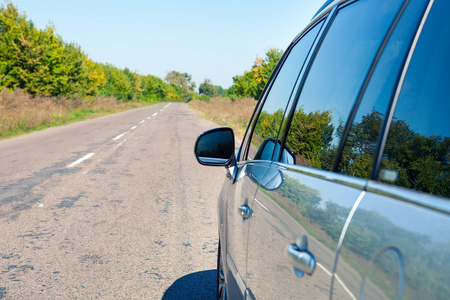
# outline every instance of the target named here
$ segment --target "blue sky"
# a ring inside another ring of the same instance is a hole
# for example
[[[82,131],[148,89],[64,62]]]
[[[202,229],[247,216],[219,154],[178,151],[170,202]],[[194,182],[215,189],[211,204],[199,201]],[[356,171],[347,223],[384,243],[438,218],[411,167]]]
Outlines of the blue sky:
[[[151,74],[164,79],[167,72],[174,70],[191,74],[197,86],[207,78],[211,79],[214,84],[227,88],[232,84],[232,77],[250,69],[256,56],[264,57],[267,50],[274,47],[285,50],[294,37],[303,29],[324,1],[320,0],[253,1],[237,0],[222,1],[134,0],[13,0],[12,2],[33,21],[38,28],[43,29],[51,23],[56,27],[56,32],[67,42],[76,42],[93,61],[112,64],[120,68],[126,67],[143,75]]]

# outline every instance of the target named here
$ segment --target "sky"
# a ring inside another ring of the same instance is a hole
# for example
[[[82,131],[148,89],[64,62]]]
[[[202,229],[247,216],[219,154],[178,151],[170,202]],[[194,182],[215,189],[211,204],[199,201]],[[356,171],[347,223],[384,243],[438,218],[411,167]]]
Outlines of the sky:
[[[150,74],[164,79],[167,73],[173,70],[190,74],[197,87],[206,79],[210,79],[213,84],[227,88],[232,85],[232,77],[250,70],[257,56],[264,58],[267,50],[274,48],[285,50],[297,34],[301,32],[325,1],[321,0],[284,0],[278,1],[258,0],[230,0],[226,1],[184,0],[61,0],[12,0],[21,13],[25,12],[28,20],[32,20],[37,28],[44,29],[49,25],[54,25],[56,32],[64,41],[77,43],[92,61],[103,63],[108,63],[122,69],[126,67],[142,75]]]

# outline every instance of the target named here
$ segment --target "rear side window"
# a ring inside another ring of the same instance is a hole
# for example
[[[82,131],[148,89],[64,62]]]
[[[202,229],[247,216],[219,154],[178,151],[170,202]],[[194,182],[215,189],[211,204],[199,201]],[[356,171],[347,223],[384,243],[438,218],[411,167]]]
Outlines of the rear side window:
[[[403,13],[383,50],[367,86],[357,112],[352,122],[341,154],[337,171],[343,174],[363,178],[370,178],[372,175],[372,169],[375,158],[377,154],[380,132],[387,111],[394,96],[403,67],[413,41],[427,5],[428,0],[420,0],[418,1],[411,1]]]
[[[447,13],[450,9],[450,1],[436,0],[426,21],[414,52],[406,74],[391,123],[378,177],[380,181],[441,196],[450,197],[450,131],[449,127],[450,105],[450,24]]]
[[[267,96],[255,126],[248,155],[249,159],[264,160],[271,160],[273,151],[277,143],[276,141],[286,108],[291,98],[294,87],[305,60],[316,37],[321,26],[321,22],[312,29],[296,44],[292,47],[290,52],[284,62]]]
[[[374,59],[403,2],[404,1],[360,1],[340,9],[323,41],[304,84],[291,123],[286,142],[286,150],[295,154],[295,164],[327,170],[332,170],[335,158],[335,154],[340,141],[344,126],[350,114]]]

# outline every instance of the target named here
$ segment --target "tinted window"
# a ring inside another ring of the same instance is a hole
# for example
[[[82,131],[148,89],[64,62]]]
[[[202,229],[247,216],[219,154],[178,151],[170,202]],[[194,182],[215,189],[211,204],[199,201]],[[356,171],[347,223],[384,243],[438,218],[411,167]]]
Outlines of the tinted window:
[[[450,91],[450,25],[447,14],[450,8],[450,1],[435,1],[426,22],[413,55],[404,80],[390,128],[380,169],[379,178],[382,181],[417,190],[443,196],[450,197],[450,170],[449,166],[450,152],[450,132],[449,127],[450,103],[449,99]]]
[[[285,111],[292,94],[296,82],[305,60],[321,26],[321,23],[311,30],[293,47],[281,68],[268,94],[261,112],[256,123],[249,151],[249,159],[271,160],[275,144],[274,142],[278,136],[279,129],[284,116]]]
[[[330,170],[334,160],[334,154],[340,140],[344,124],[347,120],[378,50],[395,17],[401,6],[402,1],[391,1],[360,1],[343,8],[339,11],[328,32],[319,50],[306,80],[298,102],[287,138],[286,145],[296,155],[296,164]]]
[[[350,128],[338,167],[338,171],[344,174],[365,178],[369,178],[371,175],[375,155],[378,143],[380,130],[388,107],[394,95],[403,66],[416,32],[418,26],[426,6],[426,0],[411,2],[402,15],[382,53],[368,85],[366,89],[357,113]]]

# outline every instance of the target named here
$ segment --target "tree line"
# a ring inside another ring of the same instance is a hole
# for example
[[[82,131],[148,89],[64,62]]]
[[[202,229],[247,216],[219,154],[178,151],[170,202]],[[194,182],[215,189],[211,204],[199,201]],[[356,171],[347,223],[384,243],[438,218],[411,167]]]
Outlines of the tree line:
[[[5,88],[12,90],[19,88],[34,96],[70,96],[81,97],[102,95],[115,97],[123,100],[144,99],[163,100],[188,101],[195,97],[195,84],[189,74],[172,71],[168,73],[164,81],[156,76],[150,75],[143,76],[126,68],[120,69],[110,64],[103,64],[92,61],[81,49],[77,44],[65,42],[62,37],[56,34],[53,26],[48,26],[42,30],[38,29],[31,20],[27,20],[27,16],[20,12],[12,2],[8,2],[0,8],[0,89]]]
[[[247,97],[252,97],[258,100],[272,72],[283,54],[283,51],[275,48],[272,48],[267,51],[264,59],[257,56],[252,67],[251,67],[249,71],[245,71],[243,75],[237,75],[233,77],[233,84],[228,89],[224,89],[220,86],[212,84],[211,79],[206,79],[199,87],[199,93],[208,97],[228,96],[233,100],[238,97],[240,98]]]
[[[53,26],[48,26],[44,29],[37,29],[32,20],[28,20],[25,13],[21,13],[12,2],[8,2],[0,7],[0,90],[4,87],[11,90],[19,88],[29,94],[49,97],[60,96],[70,96],[81,97],[102,95],[115,97],[122,100],[145,99],[162,100],[189,101],[197,98],[207,100],[212,97],[227,96],[233,99],[240,97],[251,97],[258,99],[274,68],[283,52],[277,49],[267,50],[265,59],[257,57],[251,69],[243,74],[233,77],[233,84],[227,89],[214,85],[210,79],[206,79],[198,86],[199,94],[195,90],[196,86],[190,74],[173,71],[169,72],[164,79],[151,75],[142,75],[132,71],[127,68],[121,69],[109,64],[98,63],[91,60],[77,44],[65,42],[62,37],[56,34]]]

